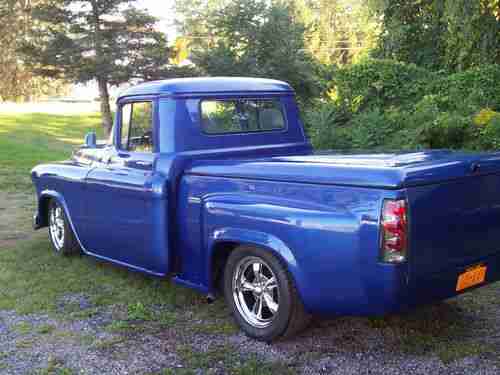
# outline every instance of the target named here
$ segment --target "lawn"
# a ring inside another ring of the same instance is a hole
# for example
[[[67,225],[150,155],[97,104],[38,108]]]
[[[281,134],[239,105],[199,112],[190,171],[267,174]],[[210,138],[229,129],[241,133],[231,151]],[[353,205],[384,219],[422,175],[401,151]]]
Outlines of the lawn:
[[[296,338],[270,346],[247,339],[239,333],[222,301],[207,304],[203,296],[175,285],[166,280],[147,276],[83,256],[65,258],[57,256],[51,251],[46,230],[31,231],[30,222],[35,205],[28,172],[37,163],[68,158],[74,146],[81,143],[86,132],[99,128],[99,116],[95,114],[68,115],[36,114],[0,114],[0,213],[3,219],[0,223],[0,372],[61,374],[106,372],[152,374],[199,373],[264,374],[316,373],[336,369],[341,373],[356,369],[360,372],[370,369],[370,365],[357,358],[373,357],[380,372],[403,374],[421,371],[438,366],[443,373],[465,370],[469,359],[481,359],[484,373],[495,373],[498,369],[500,345],[500,287],[498,283],[452,300],[407,313],[381,318],[343,318],[315,321],[312,327]]]
[[[69,116],[39,113],[27,113],[5,114],[0,113],[0,180],[2,182],[1,190],[28,190],[31,185],[29,174],[30,169],[39,162],[61,160],[68,157],[74,147],[83,142],[84,135],[91,130],[100,130],[100,116],[96,113]]]

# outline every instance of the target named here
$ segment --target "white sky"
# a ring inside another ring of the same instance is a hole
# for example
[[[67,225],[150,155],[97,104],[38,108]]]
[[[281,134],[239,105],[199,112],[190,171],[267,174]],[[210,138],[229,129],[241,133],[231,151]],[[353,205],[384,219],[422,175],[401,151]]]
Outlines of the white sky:
[[[160,19],[159,28],[163,31],[167,33],[169,41],[173,41],[175,38],[175,29],[174,25],[175,19],[175,0],[138,0],[137,2],[138,6],[142,8],[146,8],[152,15]]]
[[[167,34],[168,43],[173,43],[176,37],[175,22],[175,0],[137,0],[137,4],[139,8],[144,8],[149,11],[149,13],[159,19],[158,28]],[[98,96],[98,91],[95,83],[90,83],[85,85],[74,85],[72,91],[71,96],[83,99],[92,99]],[[111,88],[111,95],[117,95],[124,88]]]

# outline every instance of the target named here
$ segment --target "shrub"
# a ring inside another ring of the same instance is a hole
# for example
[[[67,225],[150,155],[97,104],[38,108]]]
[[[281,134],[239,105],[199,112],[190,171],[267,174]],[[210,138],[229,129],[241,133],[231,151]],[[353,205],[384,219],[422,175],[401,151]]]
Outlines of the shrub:
[[[350,65],[336,70],[333,80],[333,86],[337,99],[337,104],[345,107],[347,111],[354,114],[364,110],[378,108],[386,108],[392,106],[406,106],[419,100],[426,92],[426,83],[434,74],[413,64],[405,64],[397,61],[387,60],[366,59],[357,64]]]
[[[351,133],[352,141],[351,146],[356,149],[374,149],[383,147],[387,145],[388,141],[397,129],[380,109],[377,108],[373,110],[369,110],[359,114],[351,123]]]
[[[345,121],[345,116],[341,109],[334,103],[330,101],[328,102],[316,102],[315,105],[307,109],[304,113],[304,123],[306,131],[314,147],[318,149],[343,149],[350,148],[351,139],[346,137],[345,126],[341,126]]]
[[[429,92],[440,97],[442,101],[441,108],[445,110],[469,111],[469,113],[479,107],[487,107],[497,111],[500,110],[500,65],[486,65],[450,75],[443,75],[438,79],[429,82]]]
[[[378,60],[370,59],[357,64],[337,69],[332,84],[334,95],[329,101],[316,103],[307,110],[306,117],[307,128],[314,146],[323,149],[333,148],[350,149],[384,148],[389,149],[442,148],[488,150],[500,148],[500,84],[500,65],[485,66],[449,75],[444,72],[432,73],[413,65],[387,60]]]
[[[489,120],[485,123],[476,125],[478,137],[474,143],[475,148],[482,149],[500,149],[500,113],[496,113],[489,118]]]

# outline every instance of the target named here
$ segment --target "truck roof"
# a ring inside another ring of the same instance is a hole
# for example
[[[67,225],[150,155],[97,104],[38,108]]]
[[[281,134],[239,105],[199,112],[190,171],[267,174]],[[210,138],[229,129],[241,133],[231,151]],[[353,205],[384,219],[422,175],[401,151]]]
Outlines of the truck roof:
[[[276,80],[259,78],[239,77],[200,77],[198,78],[184,78],[170,79],[147,82],[137,85],[127,89],[118,96],[120,97],[142,95],[172,95],[216,93],[276,92],[291,93],[294,92],[290,85],[285,82]]]

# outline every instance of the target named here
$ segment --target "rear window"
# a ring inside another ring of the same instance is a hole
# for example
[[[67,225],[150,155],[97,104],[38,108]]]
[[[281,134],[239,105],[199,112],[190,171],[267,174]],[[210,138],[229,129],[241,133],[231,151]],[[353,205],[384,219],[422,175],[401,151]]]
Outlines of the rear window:
[[[286,126],[281,103],[279,100],[245,99],[239,99],[237,100],[203,100],[201,103],[201,121],[203,131],[208,134],[219,134],[238,133],[257,132],[279,130],[283,130]]]

